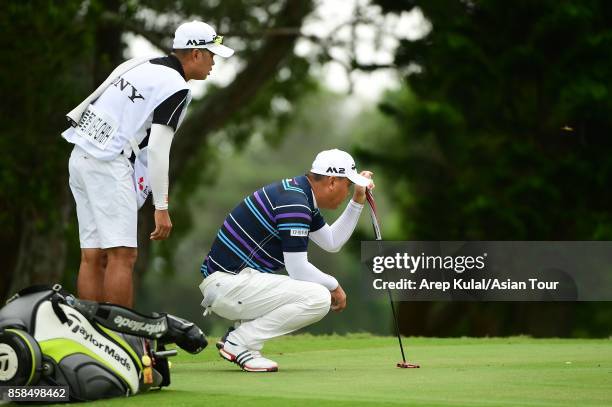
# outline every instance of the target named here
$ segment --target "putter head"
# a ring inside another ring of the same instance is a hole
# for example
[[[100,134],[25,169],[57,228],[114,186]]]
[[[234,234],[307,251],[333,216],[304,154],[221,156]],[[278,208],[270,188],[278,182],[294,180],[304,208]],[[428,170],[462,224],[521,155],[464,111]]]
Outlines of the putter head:
[[[399,368],[420,368],[420,365],[414,364],[413,364],[403,361],[399,362],[398,362],[396,366]]]

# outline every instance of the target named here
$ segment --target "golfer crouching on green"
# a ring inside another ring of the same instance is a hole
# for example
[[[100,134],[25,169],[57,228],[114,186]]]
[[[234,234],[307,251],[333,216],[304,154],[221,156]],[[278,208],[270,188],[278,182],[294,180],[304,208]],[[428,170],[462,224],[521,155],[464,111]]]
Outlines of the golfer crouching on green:
[[[204,315],[212,312],[235,323],[217,345],[221,357],[240,366],[244,370],[250,372],[275,372],[279,364],[259,354],[266,340],[287,334],[321,320],[331,310],[341,312],[346,306],[346,295],[336,279],[320,270],[308,261],[307,252],[309,239],[326,251],[337,253],[353,233],[364,204],[366,188],[374,188],[371,171],[356,172],[354,159],[344,151],[334,149],[321,152],[316,157],[307,175],[282,180],[259,189],[239,203],[225,219],[201,268],[204,279],[200,286],[203,296]],[[353,197],[340,217],[330,226],[323,219],[319,209],[335,209],[347,198],[352,184],[355,184]],[[288,276],[273,274],[283,268],[287,270]]]

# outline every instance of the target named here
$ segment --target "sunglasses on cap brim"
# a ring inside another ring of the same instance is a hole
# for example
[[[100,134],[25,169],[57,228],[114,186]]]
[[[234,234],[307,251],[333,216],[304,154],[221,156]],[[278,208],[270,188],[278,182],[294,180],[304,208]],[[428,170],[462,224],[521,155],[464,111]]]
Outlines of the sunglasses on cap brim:
[[[213,40],[204,43],[204,45],[213,44],[222,45],[223,41],[223,36],[217,35],[211,39]]]

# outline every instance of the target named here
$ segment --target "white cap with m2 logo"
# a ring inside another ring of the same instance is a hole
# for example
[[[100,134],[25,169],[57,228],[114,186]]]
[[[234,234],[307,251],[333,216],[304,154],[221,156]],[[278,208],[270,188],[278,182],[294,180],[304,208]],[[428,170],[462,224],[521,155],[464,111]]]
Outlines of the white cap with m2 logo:
[[[313,163],[310,172],[317,174],[328,176],[342,177],[346,177],[357,185],[364,187],[370,185],[371,179],[365,177],[357,173],[354,160],[351,155],[344,151],[337,149],[321,151],[316,157]]]
[[[234,54],[234,50],[222,44],[224,38],[218,35],[211,26],[203,22],[194,20],[194,21],[184,23],[179,26],[176,31],[173,43],[173,49],[182,49],[203,48],[207,49],[215,54],[225,58],[232,56]]]

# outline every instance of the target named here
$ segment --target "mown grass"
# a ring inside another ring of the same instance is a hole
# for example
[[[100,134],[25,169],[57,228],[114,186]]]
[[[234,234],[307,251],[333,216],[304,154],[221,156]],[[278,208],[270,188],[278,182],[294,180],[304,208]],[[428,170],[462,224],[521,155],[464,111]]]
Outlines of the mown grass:
[[[428,338],[405,338],[404,343],[410,360],[421,364],[421,369],[399,369],[394,366],[400,357],[396,338],[356,334],[344,336],[321,336],[301,335],[291,336],[268,342],[263,354],[279,362],[280,371],[276,373],[247,373],[219,358],[212,338],[211,346],[198,355],[182,354],[173,359],[171,387],[129,398],[100,401],[94,405],[167,406],[246,406],[288,406],[299,405],[340,406],[384,405],[445,406],[591,406],[612,404],[612,340],[535,339],[523,337],[501,338],[460,338],[450,339]]]

